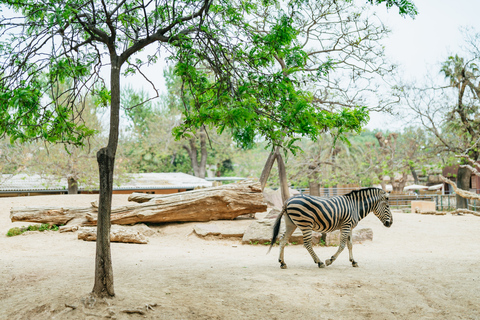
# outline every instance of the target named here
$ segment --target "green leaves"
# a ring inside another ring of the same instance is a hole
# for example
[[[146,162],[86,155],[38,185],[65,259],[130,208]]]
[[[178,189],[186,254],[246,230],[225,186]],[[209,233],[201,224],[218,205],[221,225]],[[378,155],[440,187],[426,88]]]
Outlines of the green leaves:
[[[399,10],[399,14],[403,16],[407,15],[413,18],[418,14],[417,9],[415,5],[412,1],[404,0],[368,0],[369,3],[374,4],[378,4],[385,3],[387,8],[390,8],[394,6],[398,8]]]
[[[42,106],[40,102],[42,98],[40,83],[33,82],[29,84],[12,89],[0,86],[0,137],[9,136],[11,143],[16,141],[25,142],[30,140],[41,139],[53,143],[70,143],[76,145],[82,145],[85,138],[94,134],[96,132],[88,128],[84,125],[73,121],[74,115],[71,107],[59,104],[51,104],[47,106]]]

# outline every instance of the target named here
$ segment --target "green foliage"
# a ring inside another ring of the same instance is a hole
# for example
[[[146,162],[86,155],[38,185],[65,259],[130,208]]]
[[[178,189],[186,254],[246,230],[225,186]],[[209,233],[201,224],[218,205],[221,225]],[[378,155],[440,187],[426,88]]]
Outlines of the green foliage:
[[[417,9],[413,2],[412,1],[402,0],[368,0],[369,3],[374,4],[378,4],[385,3],[387,8],[389,8],[394,7],[392,6],[398,7],[400,15],[405,16],[407,15],[413,18],[414,17],[418,14]]]
[[[8,230],[6,235],[9,237],[20,235],[28,231],[39,231],[41,232],[50,230],[53,231],[58,231],[59,227],[56,225],[45,224],[42,224],[38,225],[30,225],[26,227],[23,226],[19,228],[20,227],[15,227]]]

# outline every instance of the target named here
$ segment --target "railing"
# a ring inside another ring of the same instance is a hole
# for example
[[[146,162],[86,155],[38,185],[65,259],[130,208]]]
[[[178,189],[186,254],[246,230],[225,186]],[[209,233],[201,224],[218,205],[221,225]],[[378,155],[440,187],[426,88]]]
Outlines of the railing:
[[[423,194],[415,195],[405,194],[391,194],[389,197],[389,204],[392,209],[401,209],[408,212],[411,208],[411,201],[435,201],[436,211],[452,211],[456,209],[456,195]],[[320,188],[321,197],[332,197],[338,195],[342,195],[350,192],[353,188]],[[480,201],[470,201],[469,204],[470,209],[476,211],[480,211]],[[298,191],[309,194],[309,188],[302,188],[304,189],[297,188]]]

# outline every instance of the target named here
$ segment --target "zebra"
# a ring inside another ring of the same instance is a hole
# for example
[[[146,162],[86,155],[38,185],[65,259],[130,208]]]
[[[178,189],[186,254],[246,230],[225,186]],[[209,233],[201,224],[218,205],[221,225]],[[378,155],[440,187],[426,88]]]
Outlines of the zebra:
[[[390,227],[394,221],[388,203],[388,194],[380,188],[364,188],[359,190],[354,190],[347,194],[330,198],[324,198],[307,195],[297,195],[290,198],[284,203],[282,210],[275,222],[271,244],[268,253],[270,251],[277,238],[280,229],[281,219],[283,215],[286,225],[286,230],[280,241],[280,248],[279,261],[281,269],[287,269],[284,259],[284,248],[290,237],[297,227],[302,231],[304,247],[306,248],[319,268],[323,268],[333,263],[344,249],[347,244],[349,251],[349,259],[353,267],[358,267],[358,263],[354,259],[352,253],[352,229],[357,226],[359,221],[372,211],[386,227]],[[324,233],[331,232],[335,230],[341,230],[341,239],[339,247],[337,251],[331,258],[326,260],[324,264],[317,256],[312,247],[312,231],[316,231]]]

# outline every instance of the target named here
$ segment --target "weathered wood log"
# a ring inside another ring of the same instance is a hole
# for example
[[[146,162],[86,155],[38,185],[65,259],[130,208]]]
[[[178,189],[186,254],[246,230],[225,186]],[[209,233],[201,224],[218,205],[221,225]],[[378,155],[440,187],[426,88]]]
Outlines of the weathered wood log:
[[[219,187],[172,194],[165,196],[156,196],[151,198],[147,202],[112,208],[111,218],[112,224],[133,224],[139,222],[151,222],[155,223],[172,222],[194,222],[217,220],[231,220],[241,215],[251,213],[266,211],[267,206],[258,183],[250,184],[242,183]],[[83,225],[95,225],[97,222],[96,214],[90,213],[86,215],[87,222]]]
[[[116,207],[112,207],[111,224],[134,224],[140,222],[162,223],[167,222],[183,222],[192,221],[196,222],[225,219],[230,220],[241,215],[266,211],[267,206],[260,188],[260,184],[249,181],[212,188],[208,188],[160,196],[145,195],[145,199],[150,198],[147,202]],[[98,208],[93,202],[91,207],[77,208],[69,208],[51,207],[47,208],[21,207],[11,209],[11,221],[25,221],[55,224],[64,224],[73,219],[79,217],[83,219],[83,225],[96,225]]]
[[[46,223],[58,225],[62,225],[75,218],[84,217],[87,213],[91,211],[91,208],[85,207],[70,207],[66,208],[62,207],[13,207],[10,211],[10,217],[12,222],[19,221],[24,221],[42,223]]]
[[[206,197],[218,191],[225,190],[234,190],[238,192],[245,193],[261,193],[262,191],[259,183],[251,180],[244,180],[236,183],[215,187],[198,189],[190,191],[179,193],[160,195],[140,193],[133,193],[129,196],[128,201],[134,202],[141,203],[147,202],[153,200],[159,201],[173,197],[176,197],[180,194],[188,196],[193,195],[197,197],[201,197],[202,195]]]
[[[113,242],[134,243],[141,244],[145,244],[149,243],[145,236],[135,230],[122,228],[120,229],[112,229],[110,233],[110,241]],[[97,227],[91,227],[87,228],[83,227],[79,229],[78,236],[78,240],[92,241],[96,241],[97,237]]]

